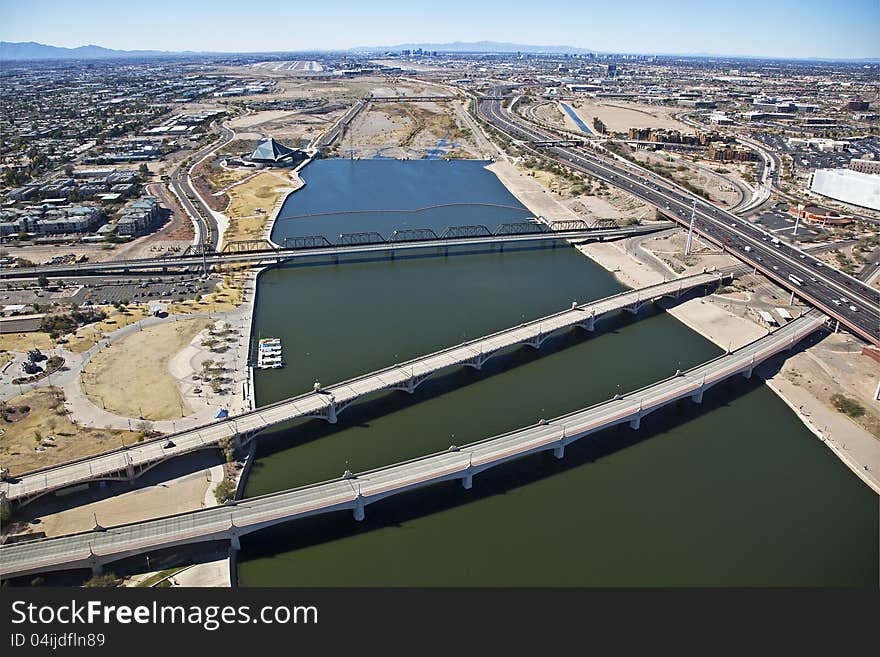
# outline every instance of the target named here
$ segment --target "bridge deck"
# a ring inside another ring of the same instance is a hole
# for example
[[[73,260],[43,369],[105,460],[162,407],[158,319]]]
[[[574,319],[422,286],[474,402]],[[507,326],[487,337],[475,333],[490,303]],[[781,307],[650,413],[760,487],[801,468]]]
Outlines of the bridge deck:
[[[320,392],[310,392],[217,422],[137,444],[125,449],[22,475],[15,482],[0,482],[0,495],[12,502],[24,503],[50,491],[98,479],[132,479],[150,467],[170,458],[217,445],[223,441],[240,436],[247,439],[265,428],[299,418],[315,417],[335,422],[337,413],[359,398],[382,390],[399,389],[411,392],[427,377],[448,367],[467,365],[480,368],[485,360],[502,350],[521,344],[529,344],[537,348],[552,333],[577,325],[589,328],[597,318],[629,307],[633,309],[665,296],[675,297],[695,287],[720,282],[733,276],[732,269],[699,274],[619,294],[544,317],[343,382],[325,388]],[[174,446],[165,447],[170,438]]]
[[[675,226],[673,222],[660,222],[650,225],[603,229],[585,229],[517,234],[491,235],[472,237],[344,245],[334,245],[326,247],[297,249],[279,249],[254,252],[240,251],[202,255],[49,265],[0,269],[0,279],[11,278],[34,277],[43,274],[53,276],[61,274],[80,275],[99,272],[198,268],[206,266],[238,263],[271,264],[306,258],[327,257],[362,254],[380,254],[386,252],[403,252],[434,248],[470,246],[483,246],[502,243],[519,243],[573,240],[605,239],[653,232]]]
[[[562,458],[565,445],[604,428],[628,421],[636,429],[641,417],[679,399],[698,396],[702,400],[702,391],[727,378],[740,373],[750,374],[754,366],[793,345],[820,327],[825,317],[813,312],[740,349],[642,389],[543,423],[439,453],[363,473],[348,479],[342,478],[212,508],[112,528],[0,547],[0,575],[13,576],[65,568],[95,566],[128,556],[185,543],[222,539],[237,541],[238,536],[282,522],[342,509],[354,509],[356,519],[363,518],[364,505],[413,488],[458,478],[469,488],[474,474],[527,454],[550,450]]]

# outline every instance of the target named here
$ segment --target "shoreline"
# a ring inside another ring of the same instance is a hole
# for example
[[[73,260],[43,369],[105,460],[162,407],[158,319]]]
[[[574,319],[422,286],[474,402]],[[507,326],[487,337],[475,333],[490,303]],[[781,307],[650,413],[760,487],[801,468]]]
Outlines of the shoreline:
[[[315,158],[309,157],[299,164],[292,170],[300,184],[281,194],[276,201],[269,219],[267,221],[263,231],[266,242],[271,246],[275,248],[282,248],[282,246],[272,240],[275,225],[282,209],[290,196],[306,186],[306,182],[300,173],[305,166],[312,162]]]
[[[880,442],[848,418],[829,408],[820,400],[807,391],[796,387],[779,373],[764,378],[758,369],[757,373],[768,387],[791,409],[809,431],[818,437],[845,466],[873,491],[880,496]],[[692,330],[723,349],[736,348],[766,333],[765,329],[714,304],[707,304],[699,297],[669,308],[667,312]],[[626,240],[613,242],[594,242],[575,246],[576,250],[613,275],[617,281],[628,287],[641,287],[679,276],[673,273],[662,274],[628,250],[617,246]],[[537,217],[551,210],[577,217],[574,213],[556,200],[536,181],[523,175],[506,159],[487,166],[513,195]],[[868,447],[867,460],[871,463],[859,464],[844,452],[848,450],[844,439],[859,431],[867,437],[862,445]],[[834,430],[820,429],[811,419],[816,416],[823,416],[836,426]],[[793,396],[799,389],[804,399],[796,402]],[[535,186],[542,187],[539,192]]]

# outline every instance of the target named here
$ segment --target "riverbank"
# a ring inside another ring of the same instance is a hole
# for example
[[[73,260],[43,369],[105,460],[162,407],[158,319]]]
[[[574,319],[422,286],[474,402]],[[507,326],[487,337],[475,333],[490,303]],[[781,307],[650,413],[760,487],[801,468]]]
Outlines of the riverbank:
[[[857,476],[880,496],[880,440],[858,424],[831,407],[807,387],[819,377],[823,377],[822,390],[841,388],[841,376],[833,376],[822,372],[823,350],[836,337],[828,336],[818,344],[788,358],[781,368],[763,367],[756,370],[772,391],[790,407],[809,430],[821,440]],[[766,334],[767,329],[722,307],[716,294],[706,298],[692,299],[669,308],[667,312],[696,332],[724,349],[735,349]],[[620,282],[631,287],[640,287],[656,283],[675,275],[670,269],[664,277],[651,253],[638,248],[628,249],[626,244],[639,238],[611,243],[594,243],[577,246],[579,251],[615,275]],[[803,371],[809,371],[809,377],[804,379]],[[852,358],[866,358],[855,353]],[[868,366],[877,368],[871,360]]]
[[[278,248],[282,246],[271,239],[275,224],[281,211],[290,195],[305,187],[306,183],[301,174],[304,167],[312,161],[312,158],[307,158],[290,172],[290,177],[294,182],[293,186],[278,196],[264,228],[262,237],[272,246]]]

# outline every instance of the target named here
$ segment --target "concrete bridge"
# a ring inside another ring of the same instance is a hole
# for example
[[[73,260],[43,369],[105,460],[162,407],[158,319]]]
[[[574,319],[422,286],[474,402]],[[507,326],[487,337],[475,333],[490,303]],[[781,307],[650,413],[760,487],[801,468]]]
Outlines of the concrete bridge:
[[[366,505],[406,491],[449,480],[459,480],[466,489],[473,487],[475,475],[503,463],[539,452],[548,451],[563,459],[566,446],[595,432],[626,422],[636,431],[645,415],[684,398],[700,404],[705,391],[723,380],[741,374],[749,378],[755,366],[778,353],[792,348],[802,339],[823,326],[825,317],[815,311],[744,347],[652,385],[575,412],[505,434],[409,461],[353,475],[347,471],[341,478],[216,507],[106,529],[0,546],[0,576],[12,577],[64,569],[87,568],[99,573],[104,565],[123,558],[157,550],[204,541],[228,540],[237,550],[241,536],[281,523],[341,510],[351,510],[356,521],[364,520]],[[583,317],[583,310],[572,309]]]
[[[448,95],[425,95],[421,96],[369,96],[365,98],[365,102],[373,103],[382,102],[446,102],[455,100],[459,97]]]
[[[203,449],[217,448],[231,442],[239,446],[249,441],[263,429],[296,419],[316,418],[335,423],[340,412],[363,396],[386,390],[401,390],[411,393],[430,376],[448,368],[468,366],[479,370],[488,359],[509,348],[524,345],[537,349],[553,334],[576,326],[592,332],[596,322],[605,316],[624,310],[634,314],[642,307],[663,298],[677,298],[696,287],[718,285],[733,278],[738,268],[698,274],[623,293],[581,305],[573,304],[572,308],[336,384],[323,389],[289,398],[246,413],[107,453],[24,474],[13,480],[0,482],[0,499],[20,506],[52,491],[96,480],[132,480],[159,464],[172,458]]]
[[[451,226],[439,237],[424,239],[387,240],[377,233],[371,233],[370,241],[359,241],[363,233],[339,235],[339,243],[332,243],[323,236],[309,236],[295,239],[299,241],[293,248],[245,250],[154,258],[31,266],[0,269],[0,280],[16,278],[33,278],[43,274],[48,276],[143,272],[166,272],[174,270],[206,269],[213,265],[244,264],[260,266],[319,258],[338,258],[342,256],[364,254],[392,258],[398,254],[441,248],[449,255],[448,248],[461,246],[484,247],[495,245],[565,241],[575,242],[613,239],[664,230],[676,225],[672,222],[660,222],[647,225],[595,229],[584,224],[579,228],[567,227],[561,230],[554,230],[533,222],[521,222],[536,228],[525,232],[493,232],[484,226]],[[502,226],[513,226],[521,224],[502,224]]]

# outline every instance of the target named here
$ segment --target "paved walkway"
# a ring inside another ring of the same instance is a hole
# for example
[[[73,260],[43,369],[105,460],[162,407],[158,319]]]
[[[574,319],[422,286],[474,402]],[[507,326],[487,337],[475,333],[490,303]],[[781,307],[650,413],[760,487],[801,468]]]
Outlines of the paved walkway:
[[[165,318],[148,317],[108,334],[94,346],[81,354],[58,348],[51,350],[50,355],[58,354],[65,358],[65,370],[31,384],[24,385],[0,384],[0,402],[30,390],[46,386],[57,386],[63,389],[71,420],[83,426],[122,429],[136,429],[140,419],[123,417],[98,407],[82,392],[81,373],[95,355],[115,342],[145,328],[159,324],[195,318],[207,318],[225,322],[232,328],[239,331],[239,341],[225,354],[215,354],[197,344],[191,345],[172,358],[169,369],[178,382],[182,395],[196,412],[186,417],[173,420],[150,421],[151,428],[167,434],[212,422],[220,409],[227,409],[231,415],[250,409],[249,399],[252,394],[248,381],[247,359],[251,317],[253,308],[255,272],[248,272],[249,279],[245,285],[245,302],[231,311],[172,315]],[[234,377],[230,393],[221,397],[204,390],[198,394],[194,392],[198,387],[191,375],[201,369],[201,363],[210,358],[216,361],[224,361]]]

